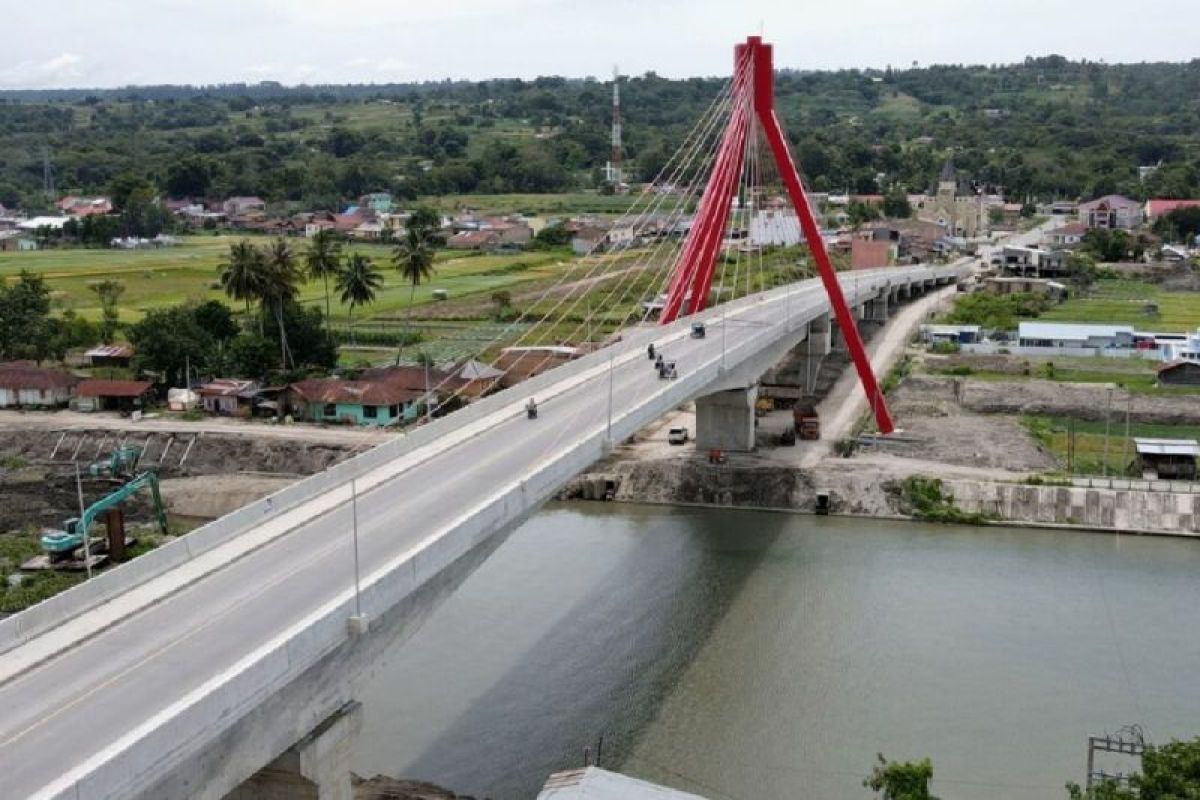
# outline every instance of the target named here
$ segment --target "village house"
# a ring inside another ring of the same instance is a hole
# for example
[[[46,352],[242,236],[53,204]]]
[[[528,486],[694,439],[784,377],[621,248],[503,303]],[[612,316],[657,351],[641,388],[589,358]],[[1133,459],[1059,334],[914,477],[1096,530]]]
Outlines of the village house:
[[[877,268],[890,266],[895,262],[898,244],[888,239],[873,240],[855,236],[851,241],[850,254],[850,269],[855,270]]]
[[[81,381],[77,386],[74,402],[75,409],[82,412],[103,411],[117,411],[127,414],[139,409],[146,403],[151,389],[151,383],[147,381],[89,379]]]
[[[218,378],[196,388],[195,392],[200,397],[204,407],[209,413],[224,416],[252,416],[255,402],[261,387],[257,382],[246,380]]]
[[[541,346],[516,346],[504,348],[496,362],[496,367],[505,374],[501,382],[502,387],[509,387],[563,364],[580,357],[583,353],[579,348],[566,345],[543,345]]]
[[[572,251],[577,255],[584,255],[601,250],[606,243],[607,230],[597,226],[583,226],[577,230],[571,240]]]
[[[393,197],[390,193],[384,192],[375,192],[364,195],[359,198],[358,205],[380,215],[393,213],[394,205]]]
[[[1195,480],[1197,476],[1197,459],[1200,455],[1200,443],[1193,439],[1169,439],[1133,437],[1138,458],[1138,465],[1143,478],[1150,480]]]
[[[84,352],[83,356],[87,364],[94,368],[103,367],[128,368],[131,364],[134,352],[131,346],[119,344],[108,344],[104,345],[98,345]]]
[[[490,230],[464,230],[455,234],[448,239],[446,244],[447,248],[457,250],[494,250],[500,246],[501,238],[498,232]]]
[[[1200,200],[1192,199],[1148,199],[1145,204],[1145,218],[1148,223],[1153,223],[1163,216],[1175,210],[1185,208],[1200,208]]]
[[[349,380],[338,378],[310,378],[290,385],[288,404],[296,418],[314,422],[341,423],[359,425],[386,426],[415,415],[410,411],[422,393],[380,381]]]
[[[1119,195],[1108,195],[1079,206],[1079,221],[1086,225],[1089,229],[1130,230],[1143,223],[1143,209],[1141,203]]]
[[[261,198],[254,196],[235,196],[227,199],[223,202],[221,210],[230,218],[244,216],[256,212],[266,212],[266,203]]]
[[[32,361],[0,362],[0,408],[23,407],[52,408],[65,406],[69,403],[72,388],[78,380],[72,376],[59,370],[39,367]]]
[[[1059,251],[1043,250],[1039,248],[1007,245],[1003,249],[1001,255],[1001,265],[1006,272],[1021,276],[1040,277],[1061,275],[1066,269],[1066,253]]]
[[[289,406],[298,418],[318,422],[335,422],[362,425],[384,426],[415,420],[422,412],[428,394],[429,405],[436,406],[445,396],[461,391],[468,382],[439,370],[413,366],[364,369],[356,379],[328,378],[311,378],[289,386]]]
[[[1200,387],[1200,362],[1192,361],[1175,361],[1158,366],[1156,371],[1158,386],[1164,386]]]
[[[113,209],[111,201],[105,197],[80,197],[67,195],[58,201],[57,208],[66,215],[76,217],[84,217],[112,213]]]
[[[1049,231],[1042,238],[1043,244],[1051,248],[1073,248],[1079,246],[1089,229],[1085,223],[1078,221],[1073,221]]]

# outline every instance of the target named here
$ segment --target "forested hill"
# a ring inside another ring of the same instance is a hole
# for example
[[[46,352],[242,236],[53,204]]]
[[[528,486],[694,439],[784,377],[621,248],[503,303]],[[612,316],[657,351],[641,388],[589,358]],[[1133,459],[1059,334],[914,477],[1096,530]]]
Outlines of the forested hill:
[[[608,153],[609,84],[549,77],[534,80],[302,87],[263,84],[208,87],[139,87],[117,90],[8,91],[0,93],[0,204],[36,209],[43,204],[43,152],[48,153],[59,192],[99,193],[146,182],[165,195],[202,197],[241,194],[332,208],[367,191],[390,190],[402,197],[466,192],[551,192],[593,187]],[[873,193],[897,184],[913,192],[928,188],[948,154],[962,174],[1005,189],[1011,197],[1090,197],[1117,191],[1133,196],[1200,197],[1200,63],[1115,65],[1073,62],[1054,55],[1007,66],[940,66],[879,71],[783,72],[777,79],[778,104],[806,176],[815,189]],[[622,96],[628,157],[637,177],[653,176],[724,82],[719,78],[670,80],[650,74],[623,80]],[[1137,167],[1162,163],[1161,168],[1142,183]]]

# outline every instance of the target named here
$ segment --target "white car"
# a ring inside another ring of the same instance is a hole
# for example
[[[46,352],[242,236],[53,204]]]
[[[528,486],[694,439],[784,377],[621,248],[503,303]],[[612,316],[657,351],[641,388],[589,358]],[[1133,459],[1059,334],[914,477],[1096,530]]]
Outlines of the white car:
[[[689,439],[689,433],[687,428],[682,426],[674,426],[669,429],[668,434],[668,442],[672,445],[682,445],[687,443]]]

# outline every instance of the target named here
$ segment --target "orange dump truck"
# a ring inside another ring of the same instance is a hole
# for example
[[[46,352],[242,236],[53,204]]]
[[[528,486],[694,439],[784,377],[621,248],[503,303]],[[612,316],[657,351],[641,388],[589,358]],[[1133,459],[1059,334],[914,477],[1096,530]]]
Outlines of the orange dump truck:
[[[793,410],[794,427],[798,440],[818,440],[820,436],[819,416],[814,406],[805,404],[797,404]]]

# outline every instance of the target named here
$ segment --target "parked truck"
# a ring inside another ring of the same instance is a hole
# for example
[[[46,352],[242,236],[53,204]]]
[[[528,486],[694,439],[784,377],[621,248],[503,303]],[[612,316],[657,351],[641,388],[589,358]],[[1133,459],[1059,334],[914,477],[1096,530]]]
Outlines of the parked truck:
[[[803,403],[797,403],[793,409],[794,428],[798,439],[807,441],[818,440],[820,436],[820,427],[818,414],[814,405]]]

